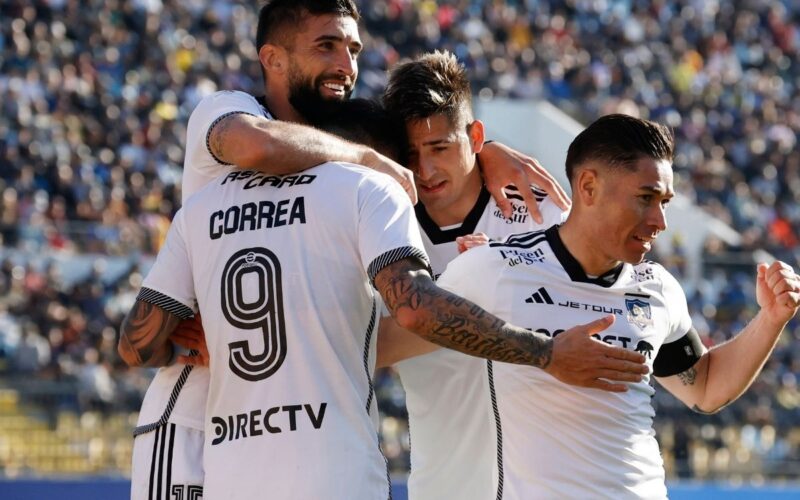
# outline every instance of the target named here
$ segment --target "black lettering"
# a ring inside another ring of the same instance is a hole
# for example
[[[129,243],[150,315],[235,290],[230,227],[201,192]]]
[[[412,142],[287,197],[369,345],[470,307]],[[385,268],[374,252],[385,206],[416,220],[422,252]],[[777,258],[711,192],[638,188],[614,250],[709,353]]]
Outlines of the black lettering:
[[[224,441],[227,435],[227,428],[225,420],[219,417],[212,417],[211,422],[214,427],[214,433],[216,437],[212,441],[212,446],[217,445]]]
[[[613,341],[617,339],[617,337],[613,335],[607,335],[602,338],[602,341],[608,344],[612,344],[612,340]]]
[[[291,405],[282,407],[283,412],[289,412],[290,428],[291,431],[295,431],[297,427],[296,424],[296,412],[302,409],[302,405]]]
[[[247,203],[242,206],[241,215],[239,227],[239,231],[250,230],[256,230],[256,217],[257,207],[255,203]],[[247,225],[249,222],[249,226]]]
[[[299,197],[294,200],[294,204],[292,206],[290,215],[289,224],[294,224],[296,219],[301,223],[304,224],[306,223],[304,201],[304,197]]]
[[[566,330],[560,329],[556,329],[558,330],[554,330],[553,334],[552,332],[552,337],[554,338],[558,335],[559,335],[565,331]]]
[[[250,189],[254,187],[256,187],[258,181],[262,179],[262,174],[258,173],[260,174],[254,175],[252,179],[248,180],[243,187],[244,190]]]
[[[264,426],[269,433],[278,433],[282,432],[280,428],[270,425],[270,417],[279,411],[281,407],[273,407],[266,411],[264,418]]]
[[[288,184],[290,186],[294,185],[295,181],[297,180],[297,176],[291,175],[292,176],[287,176],[283,178],[279,186],[278,185],[279,188],[283,187]]]
[[[622,343],[622,347],[625,348],[627,348],[628,344],[632,339],[627,337],[618,337],[618,340]]]
[[[315,429],[319,429],[321,426],[323,421],[327,403],[323,402],[320,406],[318,414],[315,417],[313,409],[308,403],[304,405],[306,411],[312,424]]]
[[[239,439],[240,437],[245,438],[247,437],[246,431],[247,419],[247,414],[237,414],[236,417],[237,422],[235,439]]]
[[[269,184],[274,187],[275,186],[277,186],[280,182],[280,177],[272,176],[268,176],[263,179],[259,185],[260,186],[264,186],[265,184]]]
[[[287,208],[288,200],[282,200],[277,203],[277,208],[275,214],[275,220],[274,227],[278,227],[286,225],[287,223],[285,216],[286,216],[288,212]]]
[[[257,424],[259,420],[261,414],[261,410],[252,410],[249,415],[249,426],[250,436],[259,436],[263,434],[263,432]]]
[[[295,184],[296,185],[310,184],[317,177],[314,175],[305,175],[305,174],[300,176],[298,180]]]
[[[239,218],[240,210],[238,206],[233,206],[228,209],[225,213],[224,226],[224,234],[232,234],[236,232],[238,227],[238,222]]]
[[[211,215],[210,222],[210,239],[217,239],[221,237],[223,233],[222,226],[223,213],[221,210],[215,212]]]
[[[235,171],[228,173],[221,184],[221,185],[225,185],[228,181],[229,180],[236,180],[238,175],[238,171]]]
[[[273,228],[273,220],[274,204],[268,201],[259,201],[258,225],[258,229],[267,228]]]
[[[229,430],[228,435],[228,439],[229,441],[233,440],[233,436],[234,432],[233,431],[234,427],[234,423],[233,416],[231,415],[229,416],[228,417],[228,428]]]

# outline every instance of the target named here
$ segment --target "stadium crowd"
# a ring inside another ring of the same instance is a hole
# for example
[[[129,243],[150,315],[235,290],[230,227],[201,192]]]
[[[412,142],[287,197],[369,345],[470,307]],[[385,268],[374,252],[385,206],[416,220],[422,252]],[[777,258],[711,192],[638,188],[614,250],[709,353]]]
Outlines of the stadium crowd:
[[[0,375],[79,382],[74,408],[135,411],[148,381],[141,370],[123,370],[115,351],[116,332],[138,289],[142,270],[159,246],[178,206],[186,120],[198,100],[219,88],[257,92],[261,77],[253,40],[256,11],[249,2],[222,0],[6,0],[0,8]],[[800,125],[800,15],[790,1],[608,0],[540,0],[364,1],[358,96],[379,96],[386,82],[386,70],[401,58],[437,48],[451,49],[471,72],[474,92],[480,98],[546,99],[585,124],[607,112],[625,112],[672,125],[677,136],[676,189],[744,235],[740,248],[709,240],[705,273],[690,301],[695,321],[709,345],[725,341],[725,331],[737,331],[755,311],[745,305],[756,303],[751,270],[740,259],[759,247],[796,266],[800,263],[800,150],[796,147]],[[794,321],[751,391],[729,408],[711,417],[690,414],[664,391],[658,392],[656,426],[671,473],[686,477],[755,471],[800,478],[800,325]],[[396,471],[407,468],[408,431],[404,419],[403,392],[389,371],[378,374],[385,451]],[[680,276],[684,258],[678,241],[663,262]],[[93,261],[82,273],[70,263],[82,257]],[[718,286],[722,272],[736,275],[729,286]],[[109,256],[117,259],[117,273],[102,265]]]

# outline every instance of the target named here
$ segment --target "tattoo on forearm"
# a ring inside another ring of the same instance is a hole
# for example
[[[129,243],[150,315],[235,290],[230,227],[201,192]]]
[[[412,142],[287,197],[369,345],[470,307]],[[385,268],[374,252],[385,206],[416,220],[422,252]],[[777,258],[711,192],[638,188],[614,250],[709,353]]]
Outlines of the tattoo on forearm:
[[[120,351],[126,354],[126,360],[136,360],[133,364],[147,366],[162,366],[168,363],[172,355],[172,346],[167,340],[170,333],[176,328],[180,319],[159,307],[142,301],[137,301],[131,311],[126,317],[121,327],[120,342]]]
[[[684,386],[689,386],[695,384],[697,374],[697,370],[693,367],[692,367],[687,370],[676,375],[680,379]]]
[[[511,326],[502,320],[491,315],[475,304],[435,286],[428,276],[419,274],[420,265],[412,260],[405,259],[388,266],[376,276],[376,285],[394,317],[400,312],[418,312],[422,318],[415,331],[431,342],[469,354],[497,361],[532,365],[542,368],[548,367],[552,357],[552,342],[546,336]]]
[[[236,115],[228,115],[217,122],[213,127],[209,143],[213,154],[219,159],[223,161],[228,161],[226,151],[225,145],[227,141],[232,123]]]

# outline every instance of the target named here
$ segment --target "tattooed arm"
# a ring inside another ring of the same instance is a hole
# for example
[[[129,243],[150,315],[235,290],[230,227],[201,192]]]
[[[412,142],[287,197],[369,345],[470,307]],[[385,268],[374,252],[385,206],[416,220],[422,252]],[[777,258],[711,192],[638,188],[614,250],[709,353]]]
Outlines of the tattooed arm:
[[[658,382],[694,411],[703,414],[712,414],[718,412],[741,396],[750,386],[762,369],[780,335],[784,325],[776,325],[760,312],[741,332],[728,342],[717,346],[704,353],[694,366],[674,376],[658,378]]]
[[[749,387],[758,375],[769,357],[786,324],[795,314],[800,303],[800,280],[789,265],[778,261],[769,266],[759,265],[757,280],[757,299],[761,309],[752,321],[733,339],[706,352],[694,366],[677,375],[658,379],[660,383],[692,409],[703,414],[715,413],[740,397]]]
[[[627,389],[625,385],[607,381],[638,381],[647,369],[643,364],[644,359],[640,354],[623,349],[611,347],[590,337],[611,325],[613,319],[609,317],[570,329],[554,339],[510,324],[484,310],[475,304],[436,286],[422,263],[414,259],[403,259],[387,266],[376,275],[375,283],[391,314],[400,326],[435,344],[478,357],[505,362],[530,365],[543,369],[564,383],[622,393]]]
[[[276,175],[295,173],[328,161],[341,161],[363,165],[389,175],[397,181],[410,196],[412,203],[416,203],[416,190],[413,179],[413,173],[387,157],[366,146],[346,141],[336,136],[305,125],[285,121],[271,120],[240,113],[226,116],[217,122],[210,131],[207,144],[215,157],[225,162],[246,169],[257,170]]]
[[[181,319],[159,307],[137,299],[135,304],[122,323],[118,347],[118,351],[122,359],[130,366],[142,366],[155,367],[167,365],[173,356],[173,348],[172,343],[168,341],[170,335],[180,323]]]

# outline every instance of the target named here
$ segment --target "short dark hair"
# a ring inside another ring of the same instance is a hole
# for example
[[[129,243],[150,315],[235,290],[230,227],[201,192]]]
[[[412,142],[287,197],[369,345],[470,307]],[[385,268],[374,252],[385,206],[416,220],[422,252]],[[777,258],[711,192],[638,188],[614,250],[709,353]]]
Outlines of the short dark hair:
[[[642,158],[651,158],[657,160],[667,160],[672,162],[674,150],[674,136],[669,128],[661,124],[621,114],[612,114],[601,117],[591,124],[576,137],[569,146],[566,161],[566,171],[568,179],[572,182],[575,170],[588,161],[599,161],[611,167],[619,167],[631,170],[635,168],[635,163]]]
[[[388,85],[383,95],[383,101],[387,109],[407,121],[427,118],[436,114],[444,114],[453,125],[460,126],[472,122],[471,95],[470,83],[465,68],[452,53],[436,51],[424,55],[412,61],[399,64],[391,72]]]
[[[407,139],[404,122],[398,116],[391,113],[378,101],[370,99],[354,98],[336,104],[336,112],[327,115],[312,123],[316,127],[350,141],[366,145],[402,164],[406,163]]]
[[[320,16],[330,14],[352,17],[357,23],[360,19],[358,9],[353,0],[270,0],[260,10],[256,36],[256,49],[259,50],[266,43],[273,43],[283,45],[289,44],[284,35],[296,30],[306,15]]]

